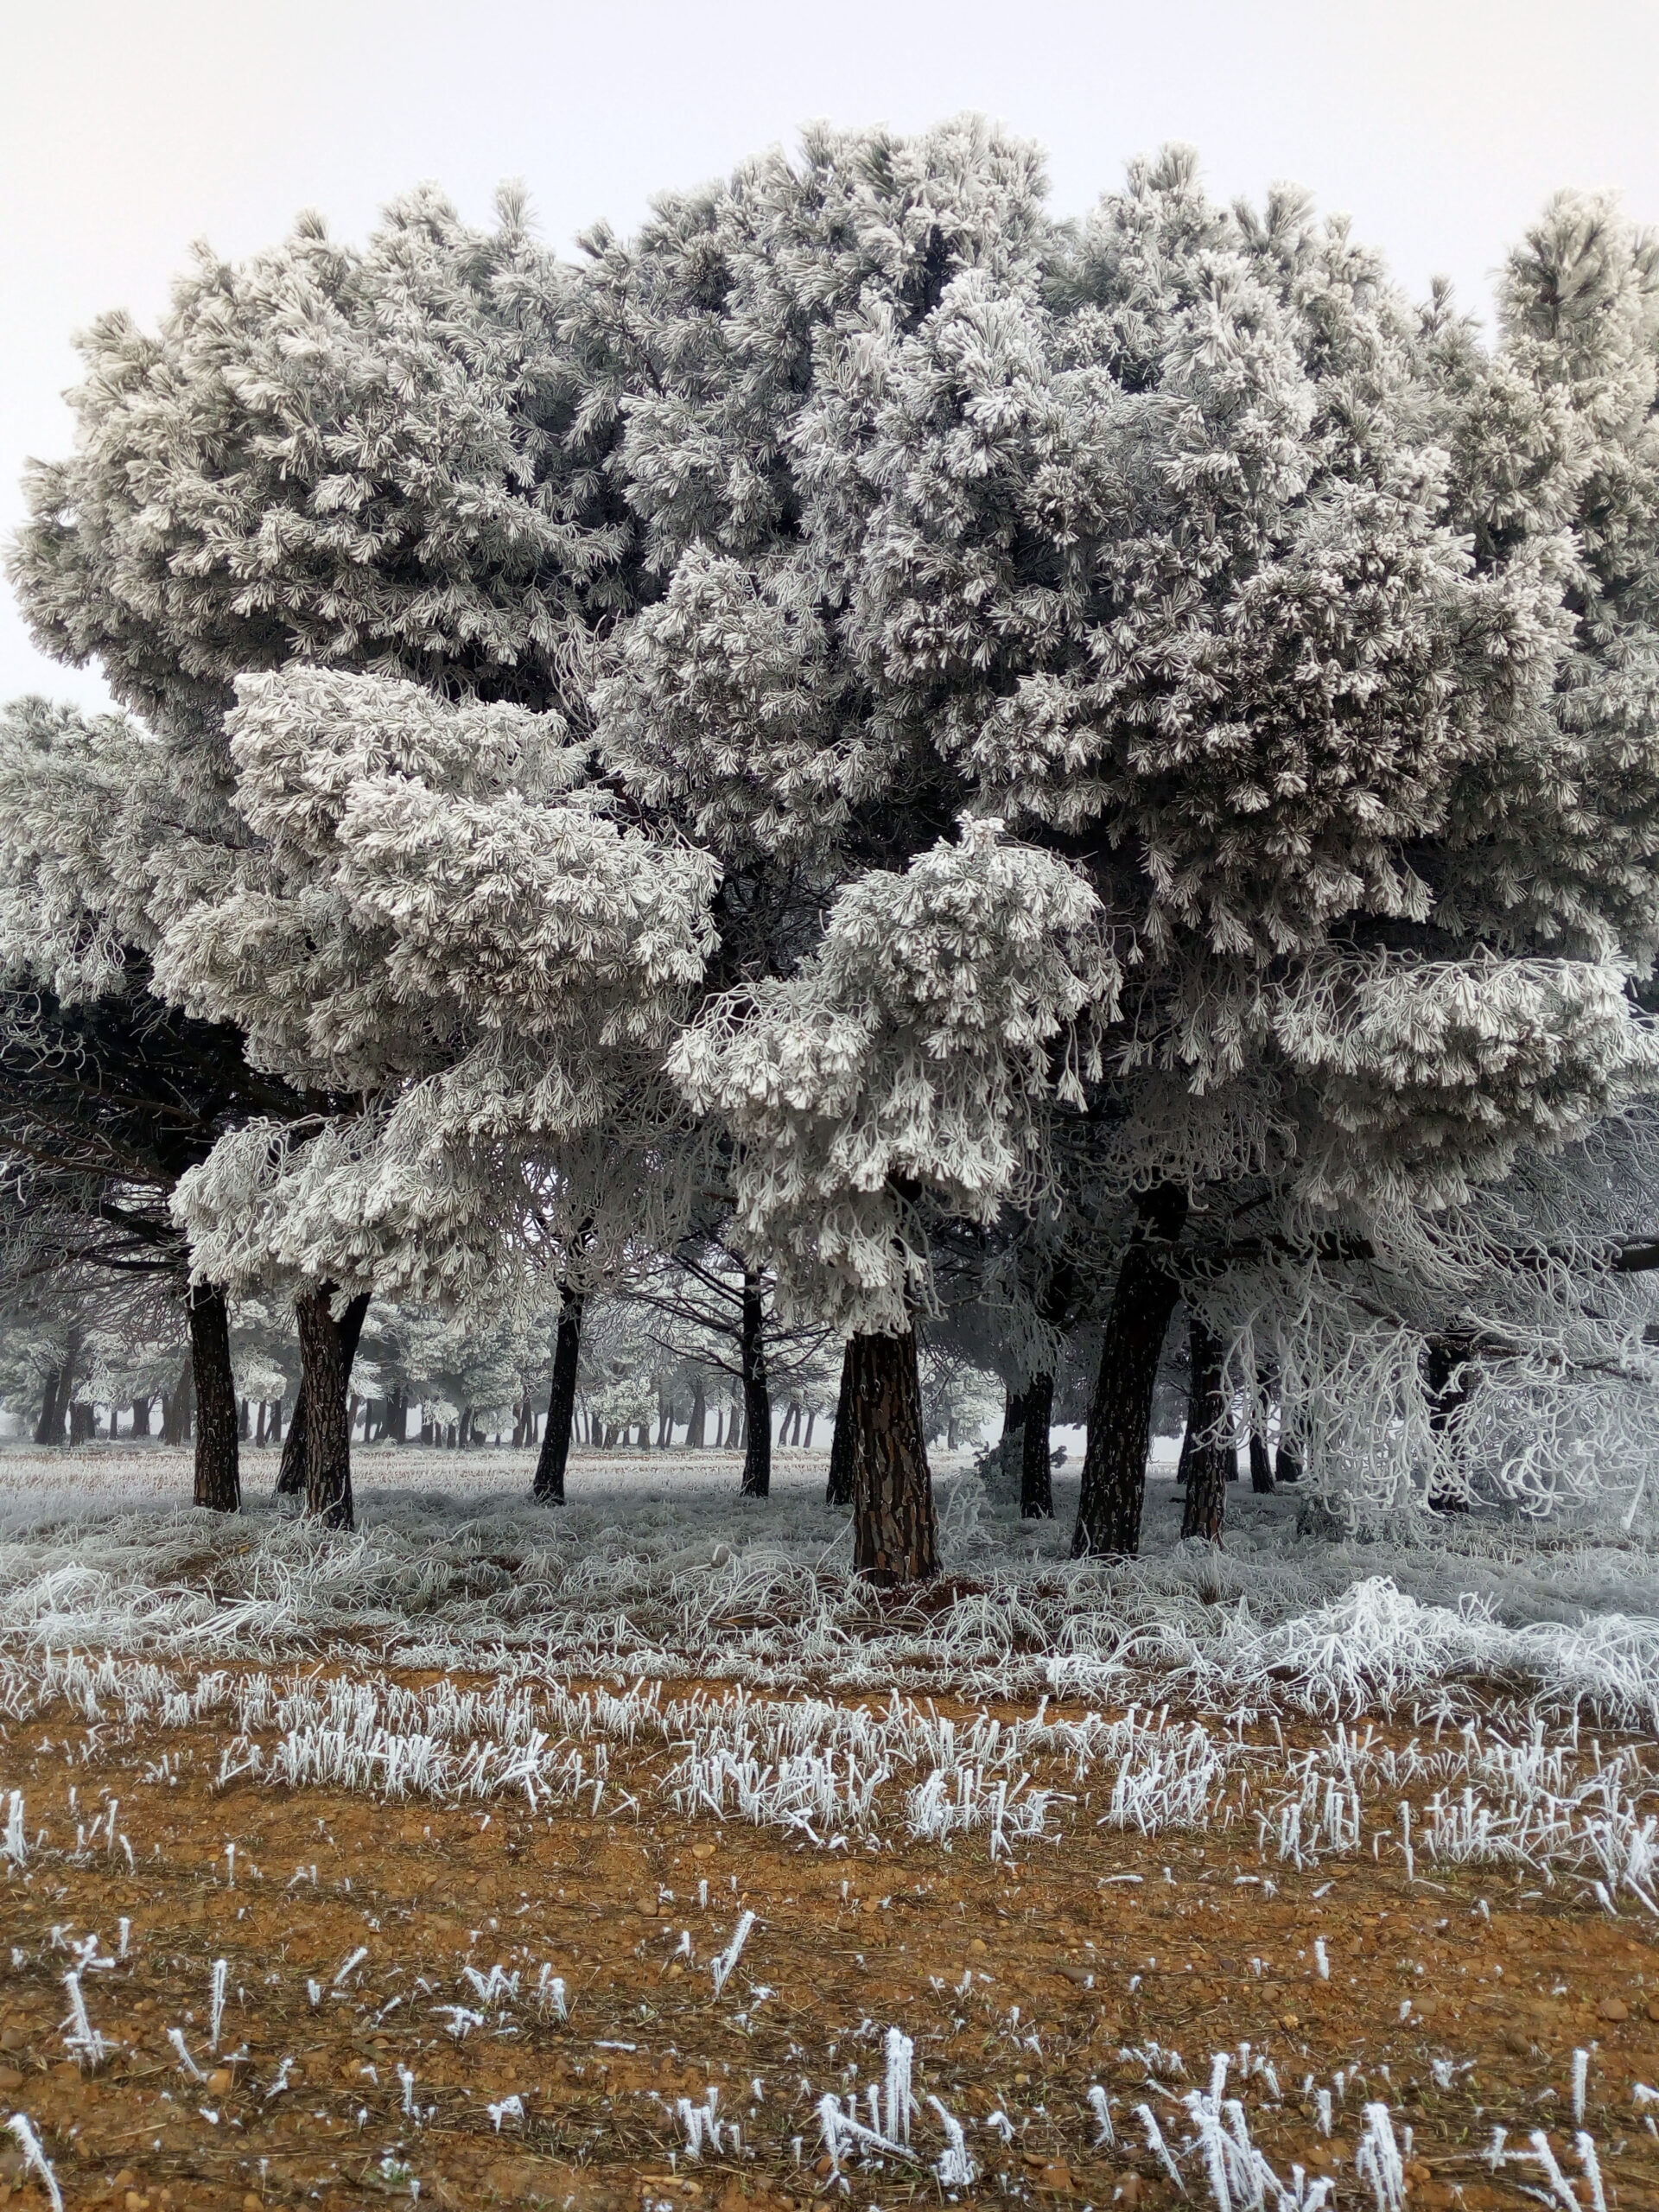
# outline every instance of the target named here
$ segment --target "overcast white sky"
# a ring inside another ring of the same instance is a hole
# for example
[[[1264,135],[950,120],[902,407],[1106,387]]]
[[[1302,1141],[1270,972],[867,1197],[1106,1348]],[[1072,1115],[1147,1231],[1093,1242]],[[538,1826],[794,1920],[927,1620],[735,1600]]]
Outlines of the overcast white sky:
[[[1648,0],[842,0],[811,9],[749,0],[0,0],[5,41],[0,88],[0,532],[16,527],[23,457],[63,451],[71,424],[60,397],[76,372],[70,334],[107,307],[154,318],[193,238],[238,256],[279,237],[300,207],[321,208],[338,233],[360,237],[383,200],[417,179],[437,178],[469,216],[483,218],[499,178],[527,180],[545,233],[560,246],[596,216],[631,226],[658,189],[698,182],[814,118],[914,128],[967,107],[991,113],[1047,148],[1057,207],[1079,212],[1116,180],[1128,156],[1174,137],[1198,146],[1213,189],[1228,196],[1290,178],[1353,219],[1415,292],[1444,271],[1465,302],[1484,308],[1499,255],[1557,185],[1617,186],[1636,214],[1659,221],[1659,6]],[[28,690],[101,703],[98,679],[41,659],[0,593],[0,698]]]

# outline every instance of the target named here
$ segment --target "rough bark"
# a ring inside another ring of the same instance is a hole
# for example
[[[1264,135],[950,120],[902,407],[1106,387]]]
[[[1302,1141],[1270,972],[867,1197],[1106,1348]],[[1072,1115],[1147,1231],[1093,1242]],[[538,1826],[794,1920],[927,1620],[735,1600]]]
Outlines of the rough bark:
[[[827,1505],[849,1507],[854,1502],[854,1456],[855,1447],[853,1401],[854,1358],[850,1340],[845,1348],[831,1442],[825,1497]]]
[[[1054,1379],[1052,1374],[1039,1373],[1030,1377],[1025,1395],[1021,1469],[1021,1518],[1053,1518],[1050,1436]]]
[[[343,1328],[332,1313],[329,1287],[326,1286],[303,1294],[296,1300],[305,1406],[304,1470],[306,1511],[330,1527],[349,1529],[354,1526],[350,1459],[350,1428],[347,1408],[347,1363]]]
[[[1103,1333],[1101,1357],[1091,1406],[1072,1554],[1135,1555],[1138,1553],[1153,1399],[1160,1351],[1180,1293],[1173,1265],[1173,1248],[1185,1225],[1188,1203],[1185,1190],[1166,1183],[1143,1196],[1120,1268]]]
[[[741,1359],[746,1451],[739,1495],[757,1497],[769,1497],[772,1443],[771,1407],[765,1354],[762,1287],[759,1274],[745,1270],[741,1329]]]
[[[912,1328],[902,1336],[857,1335],[849,1344],[853,1375],[855,1570],[885,1587],[930,1579],[938,1572],[936,1516],[923,1431],[916,1338]]]
[[[194,1285],[188,1298],[192,1369],[196,1408],[194,1503],[220,1513],[240,1509],[239,1433],[245,1425],[245,1401],[239,1419],[232,1363],[226,1304],[223,1291],[211,1284]]]
[[[299,1496],[307,1490],[307,1394],[302,1357],[301,1379],[296,1395],[276,1488],[277,1496]],[[370,1293],[361,1293],[352,1298],[338,1322],[343,1362],[342,1394],[348,1384],[355,1354],[370,1301]]]
[[[1223,1348],[1220,1341],[1196,1313],[1189,1313],[1190,1372],[1189,1432],[1194,1438],[1181,1531],[1183,1537],[1196,1536],[1219,1542],[1224,1531],[1229,1461],[1236,1465],[1236,1452],[1231,1438],[1230,1411],[1223,1395]]]

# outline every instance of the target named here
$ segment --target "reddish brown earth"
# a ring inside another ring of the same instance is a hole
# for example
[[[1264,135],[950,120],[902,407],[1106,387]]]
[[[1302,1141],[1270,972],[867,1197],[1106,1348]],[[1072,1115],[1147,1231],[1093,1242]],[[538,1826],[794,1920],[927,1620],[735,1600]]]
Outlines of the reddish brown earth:
[[[1211,2054],[1248,2042],[1275,2067],[1285,2100],[1275,2106],[1259,2076],[1243,2092],[1255,2137],[1279,2171],[1334,2172],[1341,2206],[1371,2202],[1352,2173],[1360,2106],[1380,2098],[1412,2136],[1413,2203],[1518,2206],[1537,2171],[1492,2173],[1481,2157],[1497,2123],[1517,2142],[1541,2125],[1587,2202],[1572,2145],[1572,2052],[1590,2051],[1587,2114],[1612,2206],[1659,2205],[1659,2145],[1632,2106],[1636,2082],[1659,2083],[1659,1961],[1648,1920],[1584,1909],[1576,1891],[1480,1869],[1407,1885],[1399,1866],[1333,1859],[1303,1873],[1264,1866],[1244,1834],[1125,1836],[1075,1808],[1058,1840],[993,1867],[983,1839],[836,1853],[777,1833],[689,1821],[623,1807],[596,1820],[502,1802],[469,1810],[242,1783],[212,1789],[221,1745],[208,1729],[167,1732],[176,1783],[144,1777],[159,1743],[103,1745],[66,1715],[46,1715],[0,1742],[0,1788],[26,1791],[29,1822],[60,1845],[116,1797],[137,1871],[100,1839],[81,1862],[46,1850],[6,1882],[0,1916],[0,2112],[30,2117],[72,2208],[103,2203],[133,2211],[410,2202],[452,2206],[804,2206],[826,2190],[816,2099],[881,2079],[880,2031],[896,2022],[916,2038],[916,2088],[964,2120],[982,2175],[965,2198],[1159,2205],[1177,2201],[1132,2113],[1147,2098],[1175,2142],[1186,2119],[1120,2050],[1154,2041],[1184,2053],[1190,2085],[1207,2082]],[[532,1987],[543,1959],[569,1985],[569,2022],[541,2019],[527,2001],[456,2041],[436,2008],[472,2001],[460,1974],[501,1961]],[[118,2048],[92,2075],[64,2055],[66,1946],[96,1932],[111,1954],[122,1916],[132,1923],[129,1960],[84,1977],[93,2025]],[[755,2153],[687,2163],[671,2103],[713,2087]],[[855,2203],[943,2200],[931,2165],[943,2141],[929,2112],[914,2166],[848,2170]],[[759,1923],[718,2001],[707,1966],[747,1905]],[[1327,2088],[1338,2069],[1363,2074],[1322,2139],[1304,2076]],[[1113,2095],[1122,2150],[1096,2152],[1086,2093],[1099,2082]],[[207,2050],[210,1971],[223,1958],[230,1992],[217,2060]],[[614,1749],[610,1808],[664,1757]],[[44,2204],[10,2150],[0,2162],[0,2203]],[[360,1945],[368,1951],[341,1995],[307,1999]],[[188,2082],[166,2037],[177,2025],[209,2080]],[[1006,2151],[982,2122],[1001,2103],[1021,2131]],[[399,2065],[412,2070],[423,2126],[403,2117]],[[1474,2063],[1444,2091],[1431,2078],[1433,2058]],[[486,2107],[512,2094],[524,2107],[496,2132]],[[673,1956],[682,1929],[692,1932],[694,1963]],[[1316,1974],[1315,1937],[1325,1940],[1332,1978]],[[290,2087],[266,2094],[287,2056]]]

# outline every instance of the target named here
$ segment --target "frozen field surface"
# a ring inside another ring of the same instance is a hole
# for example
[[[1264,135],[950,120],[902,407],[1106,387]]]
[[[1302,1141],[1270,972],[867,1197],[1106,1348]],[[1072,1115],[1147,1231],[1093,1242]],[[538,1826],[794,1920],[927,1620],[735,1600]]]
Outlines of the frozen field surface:
[[[1053,1522],[1020,1523],[961,1461],[937,1474],[945,1580],[913,1598],[878,1600],[851,1580],[848,1516],[823,1505],[824,1454],[780,1454],[769,1501],[739,1498],[736,1459],[723,1454],[575,1455],[563,1510],[529,1504],[530,1452],[373,1448],[355,1454],[356,1534],[327,1534],[270,1502],[274,1453],[245,1455],[245,1512],[223,1520],[189,1508],[188,1452],[96,1446],[68,1454],[0,1452],[0,1644],[14,1655],[54,1648],[209,1658],[280,1657],[348,1645],[397,1665],[724,1679],[763,1688],[904,1688],[976,1697],[1122,1699],[1141,1691],[1201,1708],[1281,1707],[1332,1717],[1457,1699],[1467,1683],[1622,1726],[1659,1729],[1659,1564],[1645,1541],[1510,1522],[1449,1522],[1436,1544],[1353,1542],[1300,1528],[1308,1515],[1299,1493],[1231,1492],[1224,1549],[1179,1541],[1179,1497],[1167,1479],[1149,1485],[1144,1557],[1126,1566],[1068,1560],[1077,1484],[1061,1475]]]
[[[961,1463],[937,1471],[946,1574],[926,1591],[882,1599],[850,1580],[845,1516],[823,1504],[823,1455],[780,1455],[770,1501],[741,1502],[728,1455],[576,1456],[564,1510],[528,1504],[529,1453],[372,1449],[356,1454],[357,1533],[329,1535],[269,1502],[274,1454],[246,1454],[247,1511],[221,1519],[188,1508],[187,1452],[0,1452],[0,2095],[24,2124],[0,2150],[0,2202],[178,2212],[402,2203],[614,2212],[791,2212],[917,2201],[1230,2212],[1606,2212],[1659,2201],[1659,1577],[1638,1541],[1454,1522],[1440,1546],[1356,1544],[1313,1531],[1296,1494],[1230,1496],[1226,1548],[1181,1545],[1173,1486],[1153,1483],[1144,1559],[1113,1568],[1066,1559],[1076,1484],[1061,1481],[1054,1524],[1021,1526]]]

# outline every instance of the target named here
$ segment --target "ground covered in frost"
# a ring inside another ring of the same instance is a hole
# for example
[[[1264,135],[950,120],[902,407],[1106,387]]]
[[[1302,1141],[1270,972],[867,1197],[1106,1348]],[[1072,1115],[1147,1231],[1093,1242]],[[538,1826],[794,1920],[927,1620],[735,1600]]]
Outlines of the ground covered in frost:
[[[1658,2197],[1659,1575],[1643,1543],[1465,1524],[1439,1547],[1354,1545],[1318,1530],[1295,1496],[1232,1495],[1226,1549],[1179,1545],[1171,1488],[1154,1483],[1145,1559],[1113,1569],[1065,1559],[1075,1493],[1063,1480],[1054,1525],[1022,1529],[961,1464],[940,1473],[946,1579],[912,1599],[880,1600],[849,1581],[844,1518],[823,1506],[823,1455],[782,1455],[771,1501],[741,1503],[725,1455],[576,1456],[563,1512],[527,1507],[528,1454],[375,1449],[357,1455],[358,1534],[330,1538],[259,1502],[225,1522],[182,1509],[188,1454],[95,1446],[67,1455],[0,1452],[1,2098],[18,2117],[0,2161],[0,2200],[160,2208],[386,2202],[695,2207],[995,2200],[1268,2207],[1641,2203]],[[269,1484],[271,1454],[245,1456],[251,1500]]]

